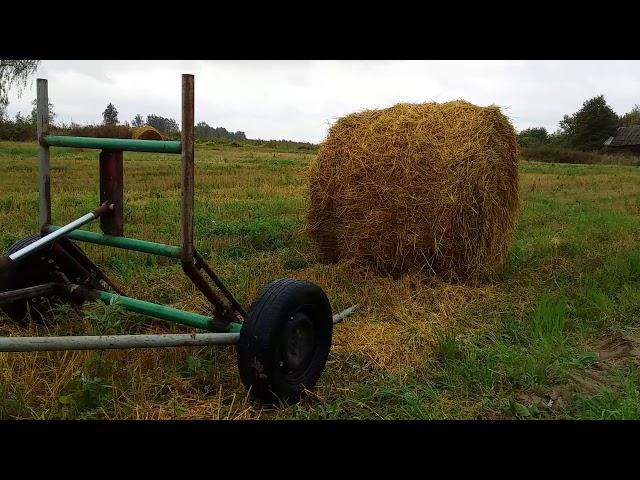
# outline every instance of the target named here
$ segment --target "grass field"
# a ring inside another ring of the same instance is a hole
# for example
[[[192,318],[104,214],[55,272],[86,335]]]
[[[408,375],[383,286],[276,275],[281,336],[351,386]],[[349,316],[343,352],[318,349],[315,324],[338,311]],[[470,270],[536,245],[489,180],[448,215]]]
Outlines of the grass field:
[[[304,231],[306,168],[314,153],[265,149],[203,146],[196,149],[196,245],[243,304],[247,306],[263,286],[275,278],[292,276],[315,282],[327,291],[335,312],[358,302],[362,310],[335,328],[331,357],[315,391],[300,404],[281,409],[266,408],[252,402],[238,379],[234,347],[0,354],[0,418],[119,418],[148,419],[185,418],[230,419],[272,418],[447,419],[549,418],[610,419],[640,418],[640,169],[628,166],[521,163],[521,216],[508,262],[491,283],[475,286],[444,284],[432,278],[408,276],[396,281],[349,269],[348,265],[322,265]],[[179,156],[125,152],[125,235],[172,244],[178,244]],[[123,284],[128,295],[204,313],[208,305],[172,260],[84,244],[90,256]],[[37,232],[36,147],[32,143],[0,142],[0,248],[4,249],[19,238]],[[48,324],[19,327],[0,315],[0,335],[33,334],[180,332],[188,329],[119,312],[117,305],[86,304],[81,311],[59,307]],[[53,219],[59,225],[95,208],[98,201],[97,151],[52,148]]]

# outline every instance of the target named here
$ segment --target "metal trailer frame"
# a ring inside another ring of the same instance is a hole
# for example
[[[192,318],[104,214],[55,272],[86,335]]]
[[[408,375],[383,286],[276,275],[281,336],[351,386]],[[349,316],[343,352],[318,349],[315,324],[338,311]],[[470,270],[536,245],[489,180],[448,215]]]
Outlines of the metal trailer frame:
[[[61,136],[49,135],[48,100],[48,85],[46,79],[37,79],[38,190],[39,198],[40,239],[9,255],[0,256],[0,273],[19,267],[20,260],[47,246],[54,248],[69,262],[86,272],[91,272],[113,289],[115,293],[72,283],[67,280],[62,283],[51,282],[0,293],[0,304],[54,292],[63,292],[71,301],[100,300],[107,303],[115,301],[126,310],[215,333],[205,334],[138,335],[43,337],[14,337],[0,338],[0,351],[19,351],[156,347],[223,344],[237,343],[246,312],[207,263],[194,246],[193,210],[194,196],[194,75],[182,74],[182,116],[180,141],[169,141]],[[181,154],[180,247],[123,237],[123,151],[152,152]],[[204,315],[124,296],[119,286],[69,240],[91,243],[178,259],[185,274],[212,304],[213,316]],[[100,150],[100,207],[61,228],[51,222],[50,147],[66,147],[96,149]],[[83,230],[79,227],[98,218],[103,234]],[[336,324],[354,311],[356,305],[333,316]]]
[[[14,262],[62,238],[104,245],[178,259],[185,274],[212,304],[214,315],[210,317],[103,291],[89,291],[85,289],[76,289],[76,297],[82,292],[84,299],[98,299],[108,302],[116,300],[127,310],[213,332],[238,332],[246,312],[194,247],[193,214],[194,192],[194,75],[182,74],[182,102],[181,141],[169,141],[62,136],[49,135],[48,102],[48,85],[46,79],[37,79],[37,124],[39,169],[38,174],[40,227],[41,239],[10,255],[9,259]],[[157,152],[181,155],[180,247],[123,237],[123,151]],[[52,225],[49,159],[51,146],[60,147],[99,149],[100,187],[101,207],[62,227]],[[102,234],[82,230],[78,228],[100,217]],[[85,256],[83,264],[88,270],[99,271],[98,267]],[[116,284],[100,271],[100,277],[112,287]],[[5,296],[5,301],[10,302],[11,294]]]

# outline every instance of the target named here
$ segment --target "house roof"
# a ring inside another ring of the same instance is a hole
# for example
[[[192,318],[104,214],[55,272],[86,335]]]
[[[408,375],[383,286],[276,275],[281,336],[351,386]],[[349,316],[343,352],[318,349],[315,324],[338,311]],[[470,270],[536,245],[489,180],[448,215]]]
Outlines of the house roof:
[[[616,146],[631,146],[640,145],[640,125],[632,125],[630,126],[625,126],[618,128],[615,136],[609,141],[609,138],[605,143],[606,145],[615,147]]]

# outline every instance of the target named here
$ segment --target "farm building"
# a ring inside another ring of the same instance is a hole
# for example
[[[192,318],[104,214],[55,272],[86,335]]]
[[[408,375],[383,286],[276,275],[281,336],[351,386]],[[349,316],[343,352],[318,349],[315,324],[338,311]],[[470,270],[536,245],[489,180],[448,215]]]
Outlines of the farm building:
[[[640,125],[633,125],[629,126],[625,126],[619,127],[614,137],[610,137],[604,142],[604,146],[608,149],[614,151],[627,152],[636,155],[640,155]]]

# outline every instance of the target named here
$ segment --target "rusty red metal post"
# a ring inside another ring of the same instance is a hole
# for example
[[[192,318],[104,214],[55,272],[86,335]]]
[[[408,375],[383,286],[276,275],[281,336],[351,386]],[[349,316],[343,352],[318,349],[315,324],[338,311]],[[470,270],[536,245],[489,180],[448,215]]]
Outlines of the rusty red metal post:
[[[182,74],[182,109],[181,132],[182,164],[182,176],[181,180],[182,198],[180,223],[181,239],[181,260],[192,264],[194,247],[193,238],[193,214],[194,192],[194,76],[190,74]]]
[[[99,157],[100,204],[108,200],[114,205],[113,210],[108,214],[100,217],[100,223],[101,229],[105,234],[115,236],[123,236],[123,152],[114,150],[102,150]]]

